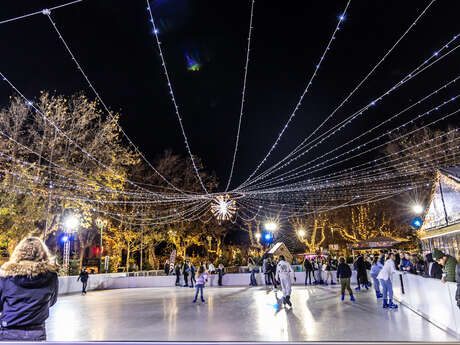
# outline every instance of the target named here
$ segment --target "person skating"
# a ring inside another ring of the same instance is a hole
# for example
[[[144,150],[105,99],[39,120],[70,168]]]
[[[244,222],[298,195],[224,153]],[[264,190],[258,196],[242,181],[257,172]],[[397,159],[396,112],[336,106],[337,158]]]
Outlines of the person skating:
[[[82,285],[82,295],[86,295],[86,290],[89,277],[89,275],[85,267],[83,267],[77,279],[77,281],[81,281]]]
[[[305,272],[305,285],[310,285],[312,284],[311,277],[313,271],[313,267],[312,264],[308,258],[306,257],[303,263],[304,268]],[[309,282],[309,283],[307,282],[308,280]]]
[[[209,272],[207,271],[203,265],[200,265],[196,274],[196,292],[195,297],[192,303],[196,303],[198,296],[198,295],[200,291],[201,302],[205,304],[205,301],[203,295],[204,284],[206,280],[207,280],[209,276]]]
[[[279,283],[279,282],[276,277],[277,264],[274,259],[271,259],[269,264],[270,274],[270,278],[273,284],[275,292],[276,291],[277,291]]]
[[[46,341],[45,321],[49,316],[49,310],[57,301],[59,283],[57,273],[59,269],[55,260],[42,240],[36,237],[29,237],[22,240],[14,250],[9,260],[0,267],[0,308],[1,312],[0,321],[0,341]]]
[[[380,272],[377,277],[380,282],[382,286],[383,292],[383,308],[393,308],[395,309],[399,307],[393,303],[393,299],[392,278],[393,274],[397,272],[395,266],[394,260],[395,260],[395,253],[390,253],[388,258]]]
[[[380,260],[376,255],[373,260],[373,263],[371,269],[371,273],[370,273],[373,280],[374,286],[374,288],[376,292],[376,297],[378,298],[382,298],[383,296],[380,291],[380,285],[379,281],[377,277],[384,265],[383,258],[383,256]]]
[[[194,286],[194,282],[196,285],[196,277],[195,279],[196,271],[197,271],[192,262],[189,262],[190,274],[190,288],[193,288]]]
[[[341,299],[343,302],[345,295],[345,290],[349,291],[351,301],[355,301],[352,290],[350,285],[350,281],[352,274],[352,272],[348,264],[345,263],[345,260],[342,256],[339,260],[339,264],[337,268],[337,279],[340,280],[341,288]]]
[[[283,302],[288,305],[292,307],[292,304],[290,300],[292,279],[290,275],[294,276],[294,272],[290,264],[286,261],[284,256],[280,254],[278,265],[277,263],[275,279],[280,281],[280,283],[283,295]]]

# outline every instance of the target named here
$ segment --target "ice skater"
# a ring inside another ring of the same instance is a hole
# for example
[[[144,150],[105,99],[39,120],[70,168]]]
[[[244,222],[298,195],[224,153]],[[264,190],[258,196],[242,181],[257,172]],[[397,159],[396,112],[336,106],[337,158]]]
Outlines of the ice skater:
[[[377,277],[384,265],[384,257],[382,256],[380,260],[378,256],[374,256],[373,263],[371,267],[371,272],[370,274],[373,280],[374,288],[376,293],[376,297],[378,298],[382,298],[383,296],[380,291],[380,285],[379,281]]]
[[[200,291],[201,302],[205,304],[205,301],[203,295],[203,291],[204,285],[207,280],[209,276],[209,271],[207,271],[203,265],[200,265],[196,274],[196,292],[195,297],[192,303],[196,303],[198,296],[198,295]]]
[[[292,279],[290,275],[294,276],[294,272],[290,264],[286,261],[284,256],[280,255],[276,270],[276,274],[275,279],[280,281],[281,288],[283,293],[283,300],[282,298],[283,303],[287,304],[292,308],[292,304],[290,300]]]
[[[389,308],[396,309],[399,307],[393,303],[393,298],[392,279],[393,274],[397,272],[395,266],[395,253],[390,253],[389,257],[382,268],[377,277],[380,282],[382,286],[383,292],[383,308]]]
[[[85,267],[83,267],[80,274],[79,275],[77,279],[78,282],[80,280],[82,283],[82,295],[86,295],[86,290],[89,277],[89,275]]]
[[[337,279],[340,280],[341,288],[341,300],[343,301],[345,297],[345,290],[349,291],[351,301],[355,301],[352,290],[350,286],[350,281],[352,274],[352,272],[348,264],[345,263],[345,260],[342,256],[339,260],[339,264],[337,270]]]

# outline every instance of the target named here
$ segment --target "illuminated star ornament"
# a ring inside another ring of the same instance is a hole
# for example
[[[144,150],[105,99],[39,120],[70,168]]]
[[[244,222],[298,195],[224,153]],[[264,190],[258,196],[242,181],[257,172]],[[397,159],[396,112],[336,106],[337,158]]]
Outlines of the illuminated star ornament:
[[[211,211],[214,216],[220,221],[226,221],[230,219],[235,215],[236,211],[236,201],[231,199],[227,193],[226,195],[218,195],[212,202],[211,207]]]

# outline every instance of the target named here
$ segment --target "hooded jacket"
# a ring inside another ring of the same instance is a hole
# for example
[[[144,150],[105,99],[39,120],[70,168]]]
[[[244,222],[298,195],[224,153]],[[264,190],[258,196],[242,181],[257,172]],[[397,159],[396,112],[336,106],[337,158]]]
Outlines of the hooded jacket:
[[[44,324],[49,315],[49,308],[56,303],[58,291],[58,285],[57,266],[49,262],[24,260],[19,262],[7,262],[1,267],[0,274],[0,326],[4,328],[20,328],[34,326],[39,326]]]
[[[392,259],[388,259],[385,263],[383,267],[377,276],[377,279],[382,280],[391,280],[392,278],[393,273],[394,273],[398,272],[396,270],[394,261]]]

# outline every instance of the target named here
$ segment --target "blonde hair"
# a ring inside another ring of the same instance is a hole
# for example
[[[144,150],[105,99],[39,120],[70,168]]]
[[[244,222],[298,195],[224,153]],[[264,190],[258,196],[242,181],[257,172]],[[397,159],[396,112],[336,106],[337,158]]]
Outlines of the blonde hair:
[[[36,237],[26,237],[17,245],[12,254],[9,261],[12,262],[18,263],[22,261],[47,262],[50,263],[55,261],[46,245],[40,238]]]
[[[35,276],[42,273],[49,272],[58,272],[59,268],[57,263],[54,257],[52,257],[45,243],[39,237],[26,237],[15,248],[8,262],[4,263],[1,267],[0,272],[0,276],[4,277],[13,276]]]

